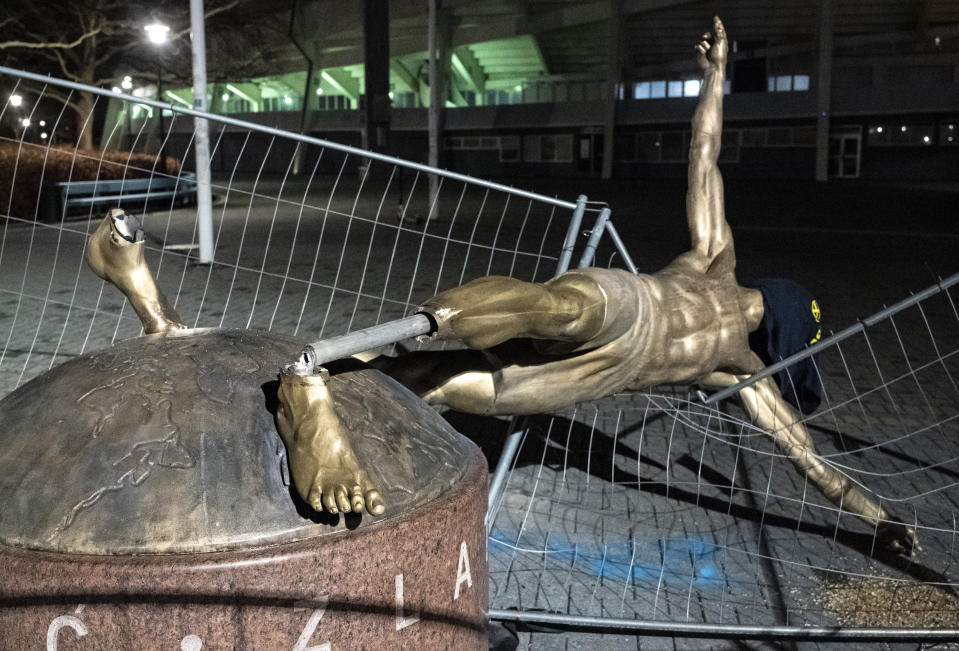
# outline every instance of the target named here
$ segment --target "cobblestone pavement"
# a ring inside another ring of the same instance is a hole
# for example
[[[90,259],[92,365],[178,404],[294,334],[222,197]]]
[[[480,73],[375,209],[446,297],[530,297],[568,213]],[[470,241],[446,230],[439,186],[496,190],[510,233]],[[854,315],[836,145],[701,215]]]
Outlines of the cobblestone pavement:
[[[821,453],[877,494],[897,517],[918,523],[923,550],[912,560],[874,551],[869,527],[827,503],[775,450],[767,436],[747,426],[735,404],[707,410],[685,387],[658,387],[648,394],[619,396],[526,422],[530,428],[491,530],[491,606],[587,615],[711,623],[924,626],[959,625],[954,557],[959,445],[958,421],[959,329],[954,304],[940,295],[819,356],[828,402],[806,422]],[[435,222],[419,220],[429,211],[423,180],[406,178],[402,203],[394,180],[333,175],[313,180],[218,179],[216,265],[197,265],[182,246],[193,242],[193,208],[148,213],[149,259],[164,290],[190,325],[265,328],[313,340],[400,316],[435,291],[490,272],[543,281],[553,273],[570,212],[551,206],[450,183],[443,188]],[[727,182],[727,206],[736,239],[740,278],[789,276],[812,288],[822,305],[829,329],[838,330],[958,270],[959,228],[953,221],[957,194],[915,189]],[[140,333],[139,322],[116,291],[105,286],[81,265],[85,236],[97,222],[79,218],[58,227],[6,220],[0,250],[0,383],[4,393],[66,359]],[[681,183],[510,180],[569,201],[581,192],[612,205],[614,221],[642,270],[656,270],[687,245]],[[521,631],[518,642],[528,648],[748,648],[765,646],[754,642]],[[509,423],[450,413],[450,421],[481,445],[494,466]],[[602,245],[597,263],[619,263],[611,247]],[[591,205],[583,227],[587,230],[598,206]]]

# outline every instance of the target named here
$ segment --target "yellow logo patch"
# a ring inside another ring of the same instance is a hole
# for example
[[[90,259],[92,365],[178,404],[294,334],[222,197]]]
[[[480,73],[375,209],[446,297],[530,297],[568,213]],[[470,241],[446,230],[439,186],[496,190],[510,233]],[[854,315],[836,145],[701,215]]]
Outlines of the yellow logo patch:
[[[814,298],[811,303],[811,309],[812,315],[816,323],[821,323],[821,311],[817,302]],[[822,334],[822,329],[818,327],[815,337],[810,340],[809,345],[814,344],[818,342],[821,338]]]

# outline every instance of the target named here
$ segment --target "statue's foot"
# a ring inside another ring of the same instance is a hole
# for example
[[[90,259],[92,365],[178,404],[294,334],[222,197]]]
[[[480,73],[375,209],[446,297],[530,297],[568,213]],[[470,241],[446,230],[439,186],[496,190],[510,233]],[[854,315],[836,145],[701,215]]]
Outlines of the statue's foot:
[[[360,467],[350,443],[348,431],[336,415],[327,385],[328,375],[325,371],[317,375],[298,375],[288,370],[280,374],[279,403],[276,419],[279,432],[286,443],[294,484],[300,496],[318,511],[325,510],[333,514],[365,511],[372,515],[381,515],[385,509],[382,497],[365,470]]]
[[[914,529],[904,523],[894,519],[888,519],[879,523],[876,532],[877,539],[882,546],[889,551],[911,556],[922,550]]]

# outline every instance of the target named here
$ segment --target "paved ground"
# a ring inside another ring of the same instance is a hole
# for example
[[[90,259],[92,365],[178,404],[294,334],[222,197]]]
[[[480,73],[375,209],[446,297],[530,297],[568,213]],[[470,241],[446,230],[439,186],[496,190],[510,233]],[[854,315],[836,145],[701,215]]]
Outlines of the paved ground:
[[[880,496],[899,517],[918,520],[924,550],[913,561],[874,552],[868,527],[830,507],[775,451],[764,435],[747,427],[736,407],[707,410],[682,388],[662,387],[647,395],[620,396],[528,422],[528,434],[493,526],[490,545],[491,607],[639,619],[712,623],[934,626],[959,625],[954,553],[959,448],[957,423],[959,326],[954,305],[940,295],[820,357],[829,403],[807,423],[821,451]],[[361,184],[353,172],[313,180],[218,178],[216,265],[198,266],[180,250],[162,247],[193,242],[191,209],[160,210],[147,215],[151,264],[186,321],[202,326],[253,326],[315,339],[405,314],[409,307],[437,290],[489,272],[541,280],[552,274],[568,216],[565,209],[452,183],[444,184],[435,223],[413,221],[429,211],[423,179],[403,178],[403,203],[395,180],[384,174]],[[954,219],[959,195],[945,191],[858,184],[753,183],[727,183],[727,209],[736,239],[740,278],[791,276],[815,291],[829,327],[835,331],[959,270],[959,224]],[[0,250],[0,383],[4,393],[60,361],[140,332],[131,309],[80,265],[84,238],[92,223],[78,218],[59,228],[7,220]],[[567,201],[582,193],[612,205],[614,221],[642,270],[656,270],[687,245],[682,182],[508,181]],[[529,648],[703,648],[703,640],[520,631],[518,642]],[[507,427],[505,422],[450,414],[452,422],[481,444],[494,465]],[[764,646],[759,642],[712,641],[711,648]],[[602,265],[618,261],[606,244],[596,257]],[[596,214],[592,205],[584,229]]]

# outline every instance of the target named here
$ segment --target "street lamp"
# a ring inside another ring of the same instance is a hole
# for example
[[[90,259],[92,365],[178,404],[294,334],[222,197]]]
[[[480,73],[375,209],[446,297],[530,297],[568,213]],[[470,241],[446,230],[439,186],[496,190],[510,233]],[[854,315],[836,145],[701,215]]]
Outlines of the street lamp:
[[[15,107],[21,106],[23,99],[22,95],[16,94],[11,94],[9,98],[10,104]]]
[[[170,27],[162,23],[156,22],[144,26],[149,41],[153,44],[159,47],[167,43],[169,38]],[[161,61],[158,54],[157,61],[157,101],[162,101],[162,78]],[[162,106],[159,110],[159,116],[158,125],[159,131],[158,138],[159,142],[158,149],[158,156],[162,147],[164,135],[163,112]]]
[[[152,23],[145,26],[144,29],[147,33],[147,37],[150,42],[157,45],[165,44],[168,41],[170,29],[167,25],[160,23]]]

